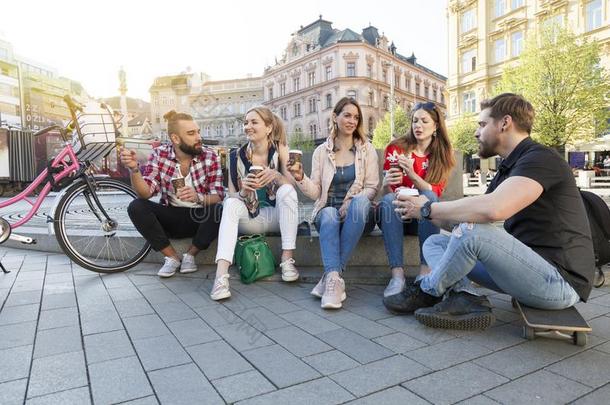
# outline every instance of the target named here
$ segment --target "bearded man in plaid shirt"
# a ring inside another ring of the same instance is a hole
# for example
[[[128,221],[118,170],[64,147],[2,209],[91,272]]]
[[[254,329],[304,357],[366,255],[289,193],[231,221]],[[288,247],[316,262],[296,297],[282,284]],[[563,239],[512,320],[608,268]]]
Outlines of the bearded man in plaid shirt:
[[[157,274],[161,277],[172,277],[178,270],[184,274],[197,271],[195,256],[199,251],[207,248],[218,235],[218,230],[221,217],[221,204],[224,194],[222,174],[218,156],[213,150],[202,146],[199,127],[190,115],[172,110],[164,115],[168,123],[168,132],[171,143],[158,146],[153,151],[144,167],[140,170],[134,151],[122,149],[120,156],[121,162],[130,172],[131,183],[139,198],[132,201],[128,208],[128,214],[137,229],[151,245],[153,249],[161,252],[165,257],[164,264]],[[193,237],[191,246],[181,258],[171,244],[169,238],[184,238]],[[161,194],[159,203],[148,200],[159,193]]]

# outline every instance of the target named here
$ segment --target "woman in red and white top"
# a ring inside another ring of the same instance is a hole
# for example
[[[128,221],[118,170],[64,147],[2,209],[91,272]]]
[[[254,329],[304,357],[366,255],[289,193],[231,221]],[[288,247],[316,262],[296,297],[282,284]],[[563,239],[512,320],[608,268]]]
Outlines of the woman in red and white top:
[[[403,235],[417,233],[419,239],[421,263],[420,274],[428,273],[429,269],[421,252],[421,248],[427,237],[440,231],[431,221],[424,219],[411,223],[404,223],[392,205],[399,187],[417,189],[418,193],[425,195],[432,201],[437,201],[442,193],[455,162],[442,111],[433,102],[417,103],[412,113],[412,123],[410,131],[405,135],[392,141],[386,148],[385,152],[383,189],[386,194],[379,205],[380,227],[383,231],[384,243],[392,275],[390,282],[384,292],[384,297],[402,292],[405,286],[405,278],[403,264]]]

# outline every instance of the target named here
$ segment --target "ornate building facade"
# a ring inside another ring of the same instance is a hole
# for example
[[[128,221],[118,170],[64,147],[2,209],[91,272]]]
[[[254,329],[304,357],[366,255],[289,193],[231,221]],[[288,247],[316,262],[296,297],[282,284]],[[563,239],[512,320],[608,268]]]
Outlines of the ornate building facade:
[[[391,83],[394,82],[394,96],[396,104],[409,111],[416,102],[433,101],[445,109],[445,77],[417,63],[415,56],[405,57],[395,52],[395,48],[385,36],[379,34],[377,28],[370,26],[358,33],[350,29],[338,30],[320,16],[319,20],[299,29],[288,43],[281,58],[275,65],[266,68],[263,77],[264,104],[270,107],[285,121],[289,137],[304,135],[316,139],[328,137],[333,105],[344,96],[355,98],[362,107],[365,130],[371,137],[376,124],[390,108]]]

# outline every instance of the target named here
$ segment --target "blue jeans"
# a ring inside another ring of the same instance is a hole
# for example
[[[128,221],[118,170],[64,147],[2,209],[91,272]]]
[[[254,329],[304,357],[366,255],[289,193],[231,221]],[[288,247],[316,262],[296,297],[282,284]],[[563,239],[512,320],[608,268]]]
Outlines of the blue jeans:
[[[387,193],[380,202],[378,208],[379,222],[379,226],[383,233],[384,244],[389,264],[391,268],[404,266],[403,238],[407,230],[407,225],[401,219],[399,215],[395,210],[395,206],[391,202],[395,200],[395,193]],[[440,232],[440,229],[429,220],[422,219],[417,221],[417,233],[419,240],[421,264],[427,264],[423,254],[422,248],[425,241],[429,236]],[[432,201],[438,201],[437,195],[431,191],[421,191],[420,193]]]
[[[579,301],[579,296],[553,265],[548,262],[533,250],[518,240],[503,229],[490,224],[482,224],[462,223],[455,227],[451,235],[433,235],[423,245],[424,254],[431,268],[431,273],[422,277],[420,286],[423,291],[435,296],[441,296],[450,288],[459,291],[473,292],[468,277],[473,279],[484,286],[510,295],[528,306],[543,309],[563,309],[571,306]]]
[[[349,206],[344,220],[341,221],[338,210],[333,207],[325,207],[318,213],[314,222],[319,234],[320,246],[325,273],[333,271],[342,272],[345,268],[348,261],[355,247],[367,227],[369,233],[374,226],[374,222],[369,214],[371,203],[367,197],[363,196],[356,196],[352,200]]]

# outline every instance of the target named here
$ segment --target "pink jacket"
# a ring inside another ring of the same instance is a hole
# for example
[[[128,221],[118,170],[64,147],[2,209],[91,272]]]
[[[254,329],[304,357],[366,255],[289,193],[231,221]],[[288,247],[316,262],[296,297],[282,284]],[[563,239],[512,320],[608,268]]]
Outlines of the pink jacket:
[[[333,150],[334,146],[333,138],[329,137],[326,142],[318,146],[313,154],[311,177],[304,176],[303,180],[295,183],[305,195],[315,201],[311,219],[312,223],[318,212],[326,206],[330,186],[336,171],[335,154]],[[352,198],[358,195],[364,195],[372,201],[376,196],[379,186],[379,171],[377,154],[372,144],[368,141],[355,140],[356,149],[355,166],[356,177],[344,200],[344,204],[349,204]]]

